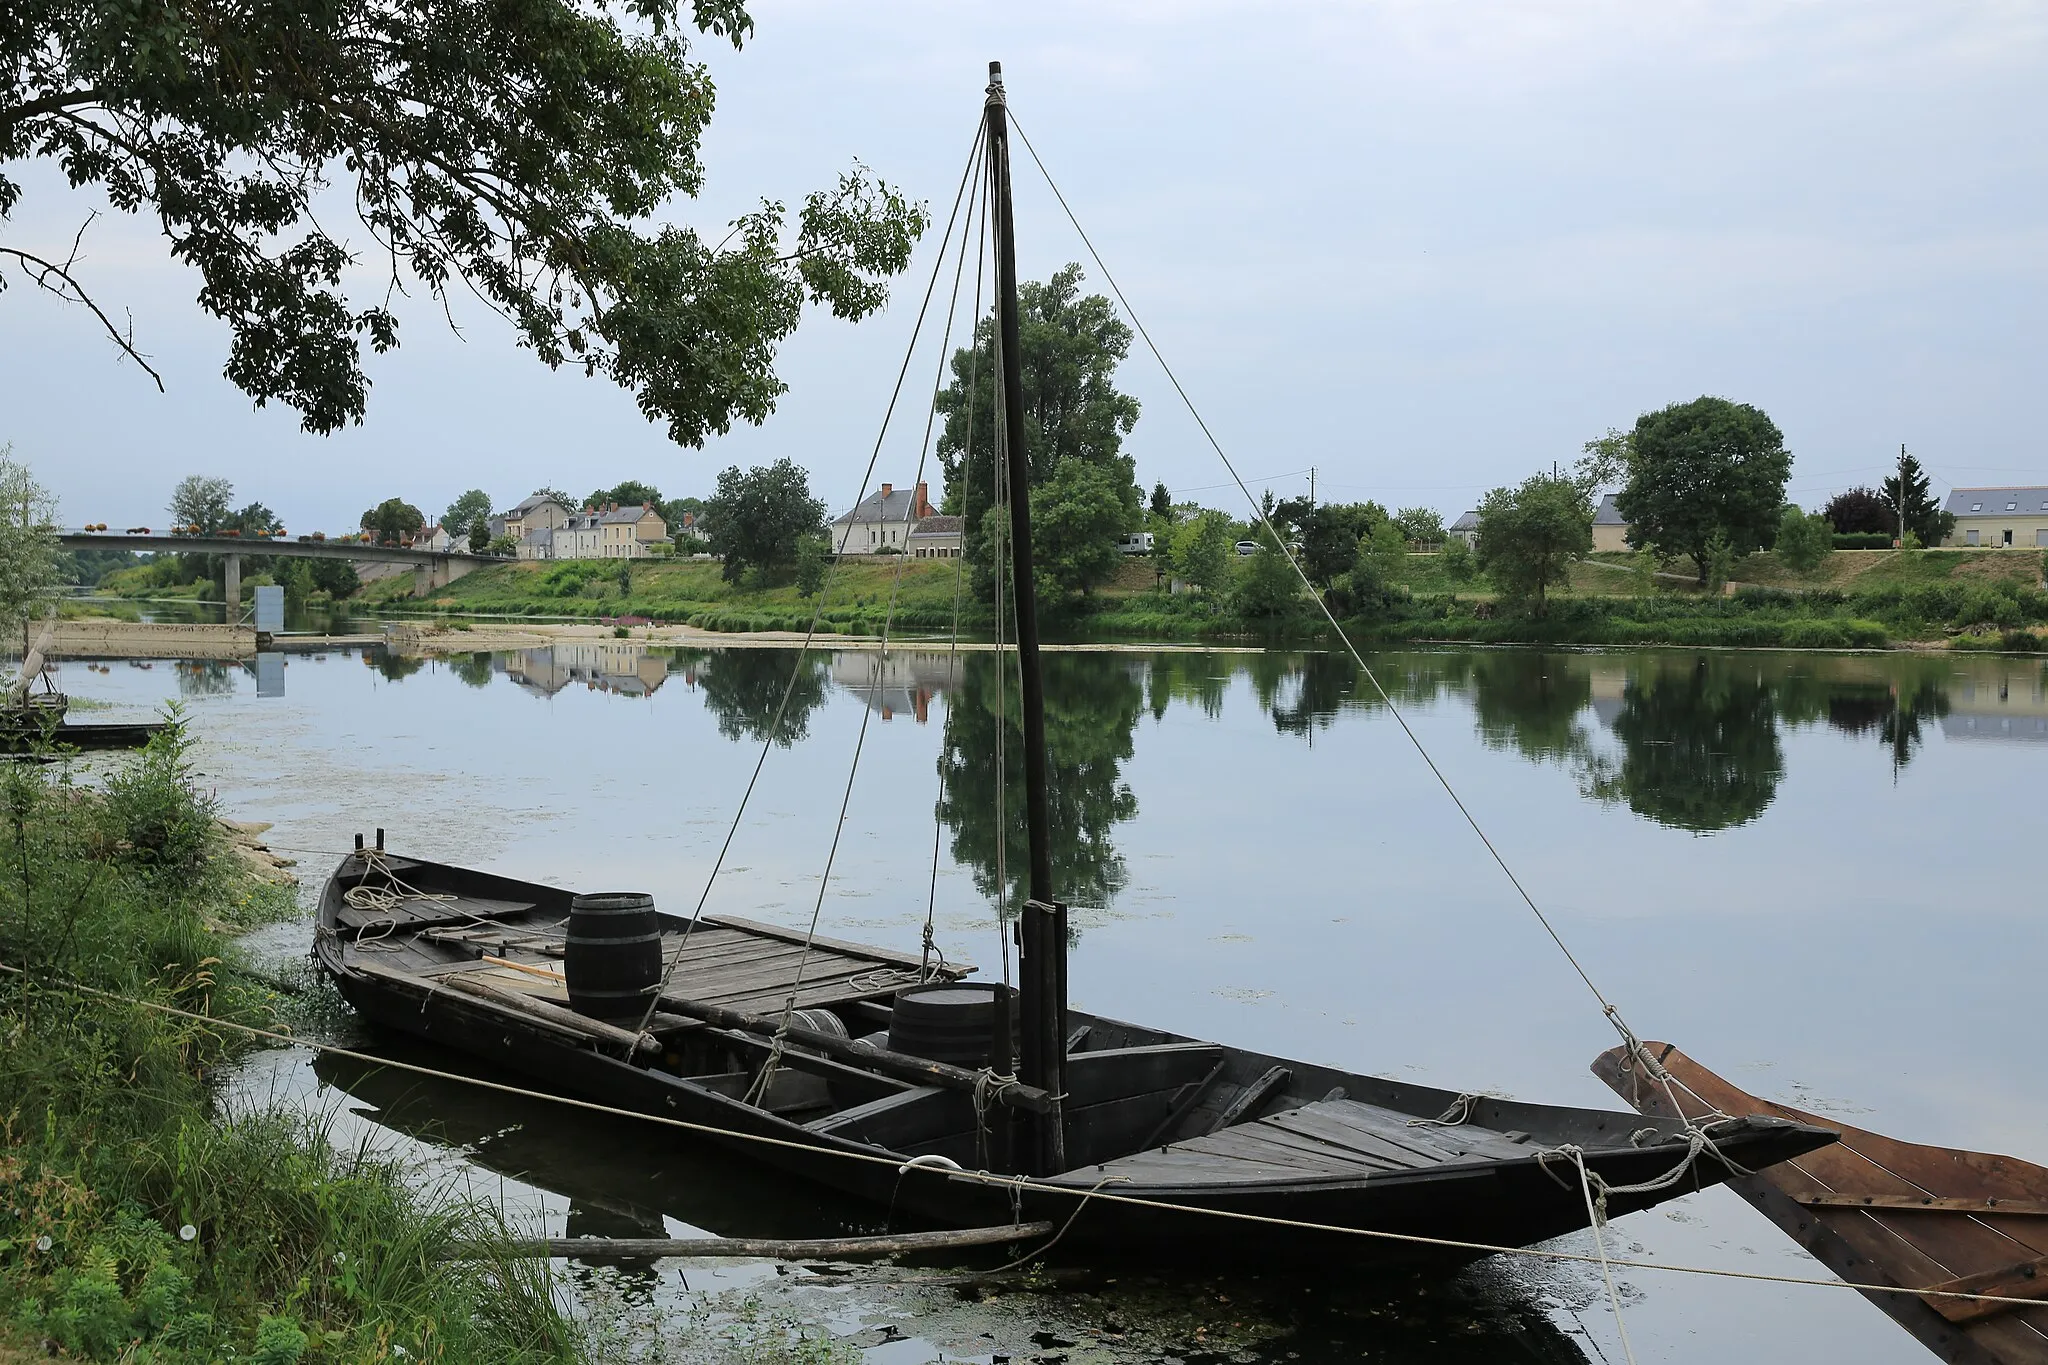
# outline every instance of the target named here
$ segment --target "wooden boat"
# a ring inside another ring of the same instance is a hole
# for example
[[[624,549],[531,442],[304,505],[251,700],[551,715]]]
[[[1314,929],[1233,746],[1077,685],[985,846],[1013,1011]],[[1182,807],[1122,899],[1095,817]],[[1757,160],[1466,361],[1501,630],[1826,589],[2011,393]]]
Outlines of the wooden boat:
[[[0,726],[0,754],[28,754],[38,750],[60,751],[65,748],[83,751],[101,751],[140,748],[164,728],[163,722],[110,722],[78,724],[62,722],[35,728]]]
[[[1644,1115],[1674,1118],[1673,1096],[1693,1119],[1719,1112],[1775,1115],[1798,1124],[1825,1124],[1840,1131],[1840,1142],[1726,1183],[1843,1279],[1857,1283],[2044,1300],[2040,1308],[1986,1301],[1867,1291],[1867,1297],[1942,1359],[1962,1365],[2048,1365],[2048,1168],[2006,1156],[1906,1142],[1821,1118],[1747,1094],[1668,1043],[1646,1043],[1645,1050],[1675,1081],[1669,1091],[1617,1047],[1595,1059],[1594,1072]]]
[[[1646,1208],[1735,1173],[1770,1165],[1833,1141],[1828,1129],[1775,1117],[1735,1117],[1713,1125],[1714,1150],[1697,1151],[1684,1122],[1470,1096],[1236,1049],[1067,1007],[1066,910],[1053,893],[1043,694],[1033,573],[1006,118],[999,67],[993,66],[984,119],[1006,445],[1029,878],[1015,927],[1020,949],[1014,1022],[1006,986],[934,992],[922,959],[721,917],[696,924],[648,911],[649,1003],[625,1029],[571,1009],[575,903],[567,891],[384,852],[382,838],[341,861],[322,894],[315,955],[353,1005],[368,1018],[525,1074],[538,1088],[695,1123],[754,1158],[942,1227],[1066,1217],[1100,1191],[1061,1242],[1062,1252],[1200,1261],[1459,1262],[1478,1252],[1393,1239],[1432,1238],[1494,1246],[1535,1243],[1586,1225],[1586,1197],[1569,1146],[1611,1194],[1613,1214]],[[978,1063],[957,1066],[919,1032],[950,995],[984,1012]],[[1031,1184],[992,1184],[975,1171],[1033,1176]],[[1222,1221],[1217,1212],[1279,1221]]]

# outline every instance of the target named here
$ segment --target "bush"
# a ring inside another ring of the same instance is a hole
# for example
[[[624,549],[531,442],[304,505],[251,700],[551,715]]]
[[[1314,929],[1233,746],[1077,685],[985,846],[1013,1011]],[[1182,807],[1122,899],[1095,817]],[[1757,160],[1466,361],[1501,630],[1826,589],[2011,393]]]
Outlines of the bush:
[[[1893,536],[1885,533],[1846,533],[1836,532],[1833,537],[1833,548],[1840,550],[1868,550],[1893,548]]]
[[[194,767],[188,756],[198,741],[191,735],[181,708],[174,702],[165,712],[166,727],[150,739],[134,764],[119,768],[107,778],[101,810],[106,834],[123,856],[148,868],[187,875],[201,869],[209,859],[216,833],[216,802],[213,794],[200,792],[193,782]]]
[[[1785,563],[1802,572],[1810,572],[1818,567],[1834,549],[1832,525],[1822,515],[1805,513],[1795,506],[1787,506],[1782,514],[1775,543],[1776,552]]]

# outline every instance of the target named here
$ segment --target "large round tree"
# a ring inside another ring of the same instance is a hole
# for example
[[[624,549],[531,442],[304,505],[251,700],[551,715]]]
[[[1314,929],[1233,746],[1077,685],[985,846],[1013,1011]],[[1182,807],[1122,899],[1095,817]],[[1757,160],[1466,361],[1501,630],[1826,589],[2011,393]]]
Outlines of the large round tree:
[[[1780,516],[1791,460],[1780,431],[1760,408],[1705,396],[1640,416],[1626,445],[1627,483],[1617,498],[1617,509],[1630,525],[1630,541],[1692,558],[1703,586],[1708,580],[1712,543],[1719,533],[1738,554],[1769,545]]]
[[[197,271],[199,305],[228,325],[227,377],[255,399],[296,408],[307,431],[327,433],[363,418],[369,384],[361,351],[396,347],[405,303],[442,317],[451,295],[475,295],[545,362],[609,376],[684,445],[767,415],[782,390],[773,357],[808,301],[854,319],[878,309],[929,216],[858,165],[790,213],[779,200],[704,233],[664,219],[704,184],[699,149],[713,109],[713,88],[689,29],[739,45],[754,24],[740,0],[629,0],[329,0],[316,4],[108,4],[87,0],[12,0],[0,14],[0,163],[49,162],[71,188],[0,174],[0,226],[24,194],[74,196],[82,236],[100,198],[157,224],[173,257]],[[0,264],[91,312],[134,362],[148,368],[145,350],[82,264],[88,256],[66,232],[61,240],[0,239]]]

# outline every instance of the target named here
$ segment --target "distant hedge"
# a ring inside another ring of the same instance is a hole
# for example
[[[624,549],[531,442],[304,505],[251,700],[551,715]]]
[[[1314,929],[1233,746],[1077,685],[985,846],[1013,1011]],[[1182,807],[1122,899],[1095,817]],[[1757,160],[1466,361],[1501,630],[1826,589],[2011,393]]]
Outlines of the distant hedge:
[[[1893,548],[1894,537],[1887,533],[1872,533],[1868,532],[1846,533],[1837,532],[1833,536],[1833,547],[1839,550],[1879,550]]]

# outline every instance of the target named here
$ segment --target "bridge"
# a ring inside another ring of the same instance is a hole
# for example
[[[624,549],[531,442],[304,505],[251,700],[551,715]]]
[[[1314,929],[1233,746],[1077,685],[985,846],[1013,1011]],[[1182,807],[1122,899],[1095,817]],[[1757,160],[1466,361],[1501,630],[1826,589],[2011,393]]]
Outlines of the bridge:
[[[239,603],[242,558],[249,555],[346,560],[355,563],[392,563],[413,565],[415,596],[423,596],[481,567],[506,562],[502,557],[426,550],[353,541],[318,541],[307,538],[259,538],[179,534],[104,532],[77,528],[60,530],[57,541],[66,549],[113,549],[221,555],[225,566],[224,600]]]

